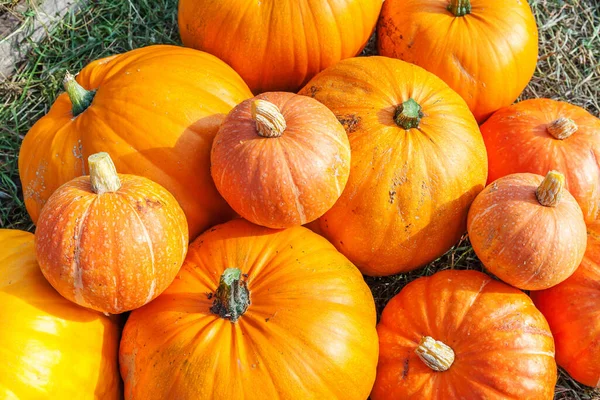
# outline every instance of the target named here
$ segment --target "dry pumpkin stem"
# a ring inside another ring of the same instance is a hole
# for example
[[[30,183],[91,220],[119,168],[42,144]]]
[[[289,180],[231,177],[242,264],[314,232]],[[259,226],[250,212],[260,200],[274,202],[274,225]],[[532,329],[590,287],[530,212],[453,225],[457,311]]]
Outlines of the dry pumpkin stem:
[[[414,128],[418,128],[421,119],[424,115],[421,107],[414,99],[410,98],[409,99],[397,107],[394,116],[394,120],[397,125],[402,128],[406,130]]]
[[[451,0],[450,4],[448,5],[447,9],[456,16],[459,17],[463,16],[470,13],[472,8],[471,9],[471,5],[470,0]]]
[[[88,157],[88,164],[90,172],[90,178],[92,189],[96,194],[100,194],[114,192],[118,191],[121,187],[121,183],[117,173],[116,168],[109,154],[105,152],[99,152]]]
[[[536,197],[541,205],[549,207],[554,207],[560,203],[565,182],[565,178],[562,173],[555,171],[550,171],[536,190]]]
[[[221,318],[228,319],[234,323],[244,314],[250,304],[250,294],[246,282],[242,280],[242,274],[240,269],[236,268],[227,268],[221,276],[219,285],[214,295],[215,299],[210,310],[213,314],[218,314]]]
[[[572,119],[568,118],[561,117],[553,122],[547,126],[547,132],[556,139],[563,140],[568,138],[578,130],[578,126],[576,124]]]
[[[76,81],[74,76],[67,71],[64,78],[63,83],[64,88],[67,93],[72,104],[72,113],[74,117],[77,116],[87,109],[91,104],[95,95],[95,91],[89,91],[85,89]]]
[[[448,370],[452,365],[455,358],[455,354],[451,347],[440,341],[437,341],[429,336],[423,336],[419,345],[415,350],[415,352],[424,363],[430,368],[435,371],[442,372]]]
[[[256,123],[257,132],[261,137],[270,138],[280,137],[287,128],[286,122],[284,117],[276,105],[268,101],[259,99],[252,102],[251,113],[252,118]]]

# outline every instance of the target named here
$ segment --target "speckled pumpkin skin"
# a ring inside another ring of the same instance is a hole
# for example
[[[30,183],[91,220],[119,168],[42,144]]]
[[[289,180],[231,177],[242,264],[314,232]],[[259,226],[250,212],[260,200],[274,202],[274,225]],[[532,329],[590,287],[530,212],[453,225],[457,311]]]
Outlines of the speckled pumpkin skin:
[[[226,118],[214,140],[211,157],[211,170],[217,189],[233,209],[246,219],[256,224],[272,228],[285,228],[314,221],[330,209],[339,198],[348,180],[350,169],[350,146],[346,132],[333,113],[322,104],[310,97],[281,92],[264,93],[241,103]],[[257,132],[256,124],[251,115],[251,105],[256,100],[266,100],[278,107],[286,122],[287,126],[281,137],[261,137]]]
[[[175,199],[166,189],[148,179],[132,175],[119,174],[122,186],[117,192],[98,195],[92,191],[89,176],[79,177],[62,186],[50,197],[39,218],[36,233],[36,251],[42,272],[54,288],[66,298],[82,306],[107,313],[116,314],[138,308],[155,298],[172,282],[183,262],[187,251],[188,231],[185,215]]]

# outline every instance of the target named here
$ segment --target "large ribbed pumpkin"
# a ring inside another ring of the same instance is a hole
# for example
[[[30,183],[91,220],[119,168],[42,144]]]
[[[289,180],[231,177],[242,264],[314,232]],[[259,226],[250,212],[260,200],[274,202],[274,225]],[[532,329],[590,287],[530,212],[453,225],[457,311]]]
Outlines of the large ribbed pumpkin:
[[[566,187],[579,203],[587,223],[597,219],[600,207],[600,120],[582,108],[563,102],[547,99],[530,99],[499,110],[480,127],[489,156],[489,170],[488,181],[491,182],[508,174],[526,172],[545,175],[551,170],[556,170],[564,174],[566,179]]]
[[[19,169],[27,210],[35,223],[38,219],[41,209],[50,196],[58,187],[74,178],[88,173],[85,162],[89,155],[103,151],[110,153],[120,173],[144,176],[162,185],[174,195],[186,213],[191,239],[208,227],[231,218],[234,214],[218,193],[210,175],[210,152],[213,139],[223,118],[233,107],[252,95],[238,75],[223,62],[206,53],[174,46],[150,46],[92,62],[80,72],[76,80],[68,76],[65,85],[68,93],[61,94],[48,113],[33,126],[24,139],[19,157]]]
[[[484,144],[476,122],[464,101],[439,78],[421,68],[402,61],[384,57],[367,57],[345,60],[319,74],[301,92],[320,101],[330,108],[346,128],[351,145],[351,165],[350,178],[340,199],[320,220],[322,233],[366,275],[388,275],[417,268],[435,259],[449,249],[465,233],[468,208],[475,197],[484,187],[487,175],[487,161]]]
[[[547,322],[527,295],[480,272],[447,270],[426,278],[420,278],[410,283],[386,305],[377,328],[380,345],[380,356],[375,384],[371,396],[371,400],[462,400],[505,399],[552,400],[557,376],[554,341]]]
[[[378,47],[381,55],[395,57],[421,66],[440,77],[464,98],[478,121],[482,122],[492,113],[502,107],[510,105],[520,94],[527,85],[535,70],[538,53],[538,33],[535,20],[527,1],[523,0],[385,0],[378,28]]]
[[[258,225],[274,228],[286,228],[314,221],[330,209],[340,196],[347,182],[350,169],[350,148],[346,132],[333,113],[322,104],[312,98],[283,92],[273,92],[262,94],[239,105],[230,113],[221,126],[213,144],[211,156],[211,172],[218,190],[232,208],[244,218]]]
[[[547,319],[556,343],[556,357],[558,364],[562,367],[576,380],[586,385],[594,387],[600,387],[600,240],[600,222],[596,222],[588,226],[588,237],[587,248],[584,259],[579,267],[571,277],[557,286],[543,291],[530,293],[534,302]]]
[[[125,382],[125,399],[157,399],[200,400],[243,399],[249,400],[286,399],[318,400],[329,399],[363,400],[367,398],[375,378],[378,347],[375,327],[376,317],[373,298],[359,271],[326,240],[303,227],[295,227],[281,231],[260,227],[240,219],[217,226],[199,237],[191,244],[186,261],[174,283],[153,302],[131,313],[123,334],[120,350],[121,373]]]
[[[108,153],[99,153],[89,157],[90,176],[78,177],[60,187],[50,198],[41,213],[36,231],[36,251],[42,272],[55,289],[66,298],[82,306],[106,313],[117,314],[138,308],[155,298],[167,288],[176,276],[184,260],[188,245],[188,231],[184,213],[175,199],[166,189],[146,178],[133,175],[117,174]]]
[[[582,260],[586,247],[586,227],[581,210],[574,198],[564,187],[564,176],[556,171],[550,171],[545,178],[539,175],[526,173],[508,175],[495,181],[477,196],[469,211],[468,220],[468,229],[470,241],[477,256],[488,270],[507,283],[524,290],[542,290],[556,285],[571,276]]]
[[[0,371],[0,398],[5,400],[30,399],[71,399],[94,400],[117,400],[121,398],[121,386],[117,362],[120,330],[117,320],[78,306],[60,296],[48,283],[40,271],[35,259],[34,236],[30,233],[14,230],[0,230],[0,312],[2,323],[0,331],[1,354]]]
[[[211,53],[228,63],[238,72],[256,94],[267,91],[296,91],[317,73],[343,59],[357,55],[366,44],[374,29],[382,6],[382,0],[208,0],[179,0],[178,20],[180,34],[184,45]]]

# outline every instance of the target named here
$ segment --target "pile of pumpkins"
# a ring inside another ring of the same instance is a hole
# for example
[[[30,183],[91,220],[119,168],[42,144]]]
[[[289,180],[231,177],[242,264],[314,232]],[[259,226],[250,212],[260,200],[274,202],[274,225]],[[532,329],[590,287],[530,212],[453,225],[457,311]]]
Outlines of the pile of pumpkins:
[[[600,380],[600,227],[597,221],[600,196],[600,120],[573,104],[538,98],[511,105],[528,83],[536,67],[538,31],[528,3],[520,0],[375,0],[312,1],[179,0],[179,26],[183,43],[191,48],[157,45],[94,61],[74,77],[67,73],[64,92],[25,137],[18,161],[27,210],[37,227],[35,235],[13,230],[0,231],[0,307],[3,311],[0,397],[10,399],[254,399],[552,399],[559,364],[581,383],[595,387]],[[374,301],[362,275],[385,276],[414,270],[445,254],[467,230],[476,254],[495,279],[481,272],[446,270],[411,282],[387,304],[378,325]],[[367,42],[378,20],[378,57],[355,57]]]

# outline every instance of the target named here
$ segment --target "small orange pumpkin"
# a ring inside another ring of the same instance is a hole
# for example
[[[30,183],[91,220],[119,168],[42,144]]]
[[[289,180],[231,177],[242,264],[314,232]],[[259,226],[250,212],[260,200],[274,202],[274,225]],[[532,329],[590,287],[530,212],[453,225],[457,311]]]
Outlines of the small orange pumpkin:
[[[550,171],[545,178],[539,175],[525,173],[509,175],[495,181],[477,196],[470,209],[468,219],[468,231],[473,249],[486,268],[505,282],[524,290],[540,290],[554,286],[568,278],[576,269],[583,258],[586,247],[586,227],[581,210],[573,196],[564,187],[564,176],[556,171]]]
[[[350,167],[350,148],[346,132],[333,113],[319,102],[309,97],[280,92],[262,94],[240,104],[230,113],[221,126],[213,144],[211,158],[212,175],[218,190],[232,208],[244,218],[256,224],[273,228],[285,228],[314,221],[330,209],[340,196],[348,179]]]
[[[562,367],[576,380],[586,385],[594,387],[600,387],[600,315],[600,221],[588,226],[588,239],[586,252],[583,261],[574,274],[565,281],[554,287],[543,291],[532,292],[531,296],[535,304],[545,316],[551,328],[556,344],[556,357],[558,364]]]
[[[376,380],[371,396],[371,400],[416,400],[509,399],[552,400],[557,376],[554,342],[547,322],[528,296],[516,289],[497,281],[478,271],[445,270],[428,277],[420,278],[410,283],[386,305],[377,328],[380,345],[380,355]]]
[[[185,263],[172,285],[153,302],[131,313],[123,333],[120,350],[121,374],[125,382],[125,399],[159,400],[164,399],[193,400],[232,399],[258,400],[277,399],[324,400],[329,399],[365,400],[374,383],[378,351],[375,308],[372,295],[358,270],[325,239],[300,226],[282,230],[272,230],[238,219],[210,229],[192,243]]]
[[[484,144],[477,124],[463,99],[437,77],[421,68],[398,60],[385,57],[360,57],[342,61],[317,75],[300,93],[313,97],[328,107],[345,127],[351,145],[351,167],[349,180],[339,200],[319,221],[322,233],[366,275],[390,275],[415,269],[439,257],[458,241],[465,232],[468,208],[475,197],[484,187],[487,176],[487,161]]]
[[[600,157],[600,120],[582,108],[563,102],[547,99],[530,99],[499,110],[480,127],[488,153],[489,163],[488,183],[509,174],[526,172],[544,175],[554,169],[565,175],[566,187],[578,202],[588,223],[597,219],[600,209],[600,166],[598,161]]]
[[[378,40],[379,54],[397,58],[416,64],[437,75],[464,98],[477,120],[481,123],[495,111],[514,102],[529,82],[535,70],[538,56],[538,32],[535,19],[526,0],[385,0],[378,26]]]
[[[99,153],[89,157],[90,175],[77,178],[60,187],[50,198],[41,213],[36,232],[36,251],[42,272],[54,288],[66,298],[82,306],[107,313],[117,314],[140,307],[158,296],[171,283],[182,264],[187,250],[188,230],[185,215],[175,199],[166,189],[148,179],[132,175],[117,174],[108,153]]]
[[[35,399],[120,400],[122,396],[118,365],[118,351],[121,324],[116,317],[107,317],[97,312],[83,308],[61,297],[50,285],[41,273],[35,258],[34,235],[28,232],[0,229],[0,309],[2,324],[0,331],[1,354],[0,371],[0,398],[4,400]]]

